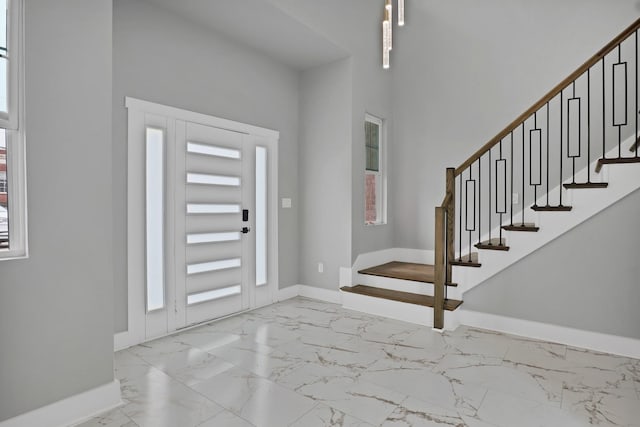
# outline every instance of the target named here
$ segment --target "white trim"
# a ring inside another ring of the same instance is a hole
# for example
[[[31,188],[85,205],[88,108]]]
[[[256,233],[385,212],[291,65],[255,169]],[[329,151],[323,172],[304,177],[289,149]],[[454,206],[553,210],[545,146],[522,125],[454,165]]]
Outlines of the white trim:
[[[7,18],[7,43],[8,47],[7,94],[7,106],[8,114],[0,113],[0,127],[13,130],[18,130],[22,125],[20,122],[23,116],[23,110],[22,106],[24,97],[23,87],[24,77],[24,12],[23,14],[24,7],[23,0],[9,0],[7,4],[8,9]]]
[[[536,339],[617,355],[640,359],[640,340],[636,339],[583,330],[567,327],[485,313],[478,312],[462,309],[457,310],[461,324]]]
[[[376,192],[376,196],[379,201],[376,207],[376,211],[377,221],[373,223],[367,223],[365,218],[364,226],[378,226],[387,224],[387,168],[386,153],[387,131],[387,121],[371,114],[365,113],[363,126],[367,122],[373,123],[379,126],[378,145],[378,171],[366,170],[366,157],[365,160],[365,171],[364,169],[365,184],[363,189],[366,199],[366,175],[370,174],[378,177],[378,187]],[[362,215],[366,216],[366,208]],[[362,201],[366,204],[366,200]]]
[[[352,284],[352,268],[340,267],[339,270],[339,285],[340,287],[345,286],[351,286]]]
[[[284,288],[279,290],[278,295],[278,301],[282,301],[299,296],[335,304],[342,304],[342,294],[339,290],[335,290],[298,284]]]
[[[343,308],[356,311],[397,320],[429,327],[433,326],[433,311],[431,308],[419,305],[406,303],[368,296],[346,292],[342,292]]]
[[[5,128],[7,137],[7,175],[9,187],[8,192],[11,201],[9,205],[9,236],[11,249],[0,251],[0,261],[28,258],[27,195],[25,130],[24,85],[25,76],[24,69],[24,9],[23,0],[11,0],[8,4],[10,10],[7,24],[9,29],[8,39],[9,49],[14,49],[15,55],[9,52],[8,89],[8,96],[7,103],[9,114],[4,118],[0,118],[0,127]]]
[[[277,301],[283,301],[296,297],[300,295],[300,291],[299,289],[300,285],[295,285],[284,288],[278,290]]]
[[[341,292],[343,304],[343,308],[411,323],[429,327],[433,327],[433,309],[429,307],[379,298],[347,292]],[[444,330],[454,330],[459,326],[457,312],[446,311]]]
[[[122,332],[118,332],[114,334],[114,352],[122,350],[135,345],[135,343],[130,334],[129,331],[124,331]]]
[[[299,285],[299,296],[305,297],[322,301],[330,303],[340,304],[342,303],[341,292],[337,289],[334,290],[304,285]]]
[[[277,199],[278,169],[277,155],[279,132],[255,126],[128,97],[124,101],[128,110],[128,179],[127,185],[128,215],[128,229],[136,232],[127,238],[128,256],[128,318],[127,331],[114,335],[114,349],[121,349],[172,333],[176,329],[175,310],[159,310],[152,318],[146,315],[144,296],[139,284],[144,282],[144,223],[142,214],[144,210],[141,202],[144,198],[144,189],[141,182],[132,181],[133,177],[139,177],[139,167],[143,154],[135,139],[140,137],[140,129],[150,126],[165,129],[168,136],[167,146],[175,146],[176,123],[194,123],[237,133],[242,137],[243,144],[248,141],[254,146],[264,146],[269,150],[268,159],[269,178],[268,195],[269,229],[268,286],[254,289],[253,299],[244,308],[255,308],[275,301],[278,279],[278,235],[277,231],[278,221]],[[169,294],[167,297],[168,309],[174,296]],[[246,163],[247,168],[252,165]]]
[[[205,125],[265,138],[279,140],[279,132],[277,131],[251,125],[230,120],[182,109],[142,100],[130,97],[125,97],[125,105],[127,109],[140,111],[145,113],[171,117],[176,119]]]
[[[120,396],[120,384],[117,379],[111,382],[78,394],[7,420],[0,422],[0,427],[47,427],[77,425],[99,414],[120,406],[122,402]]]

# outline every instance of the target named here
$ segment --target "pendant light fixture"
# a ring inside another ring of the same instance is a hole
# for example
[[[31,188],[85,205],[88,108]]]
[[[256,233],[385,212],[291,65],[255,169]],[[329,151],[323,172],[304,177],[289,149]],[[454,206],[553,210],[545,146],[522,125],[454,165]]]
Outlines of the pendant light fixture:
[[[382,26],[383,64],[383,69],[388,69],[390,66],[390,52],[393,47],[393,4],[392,0],[385,0],[384,11]],[[397,0],[397,4],[398,26],[404,26],[405,22],[405,9],[404,0]]]

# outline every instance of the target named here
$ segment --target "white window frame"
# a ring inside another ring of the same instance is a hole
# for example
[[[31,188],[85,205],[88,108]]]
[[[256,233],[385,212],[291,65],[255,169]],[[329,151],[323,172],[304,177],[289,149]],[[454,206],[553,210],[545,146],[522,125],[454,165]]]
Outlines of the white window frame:
[[[26,205],[27,198],[26,191],[26,166],[24,112],[24,9],[23,0],[7,0],[8,8],[7,31],[7,55],[8,59],[7,80],[7,113],[0,112],[0,128],[6,129],[7,169],[8,190],[9,202],[8,206],[9,222],[9,249],[0,250],[0,260],[18,259],[28,257],[28,249]]]
[[[363,213],[365,216],[364,225],[369,226],[385,225],[387,222],[387,187],[386,164],[386,131],[385,120],[365,112],[365,118],[364,123],[369,122],[373,123],[379,126],[378,157],[378,171],[371,171],[366,169],[366,156],[365,158],[364,179],[365,177],[364,189],[366,198],[366,179],[367,175],[373,175],[377,177],[376,181],[378,184],[376,187],[376,217],[377,221],[371,223],[366,221],[366,199],[365,200],[365,208]],[[365,157],[366,155],[366,139],[365,141]]]

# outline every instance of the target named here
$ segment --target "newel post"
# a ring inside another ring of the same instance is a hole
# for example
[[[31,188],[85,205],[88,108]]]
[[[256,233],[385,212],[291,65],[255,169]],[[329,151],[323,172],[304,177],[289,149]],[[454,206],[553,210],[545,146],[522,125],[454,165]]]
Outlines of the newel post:
[[[455,182],[455,168],[447,168],[446,173],[446,194],[451,196],[448,204],[446,207],[446,222],[447,226],[446,231],[446,274],[445,283],[452,283],[452,265],[449,263],[455,259],[455,225],[456,227],[455,218],[455,203],[456,199]]]
[[[446,209],[443,207],[435,207],[435,252],[434,267],[435,271],[434,290],[434,316],[433,327],[436,329],[443,329],[444,325],[444,309],[446,268],[445,267],[445,217]]]

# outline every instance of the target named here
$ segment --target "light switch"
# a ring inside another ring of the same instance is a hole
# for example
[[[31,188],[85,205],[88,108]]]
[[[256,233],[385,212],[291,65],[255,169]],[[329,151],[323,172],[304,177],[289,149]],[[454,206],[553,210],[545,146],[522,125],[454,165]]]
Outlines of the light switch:
[[[282,208],[291,208],[292,206],[292,200],[289,198],[282,198]]]

